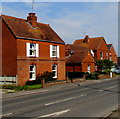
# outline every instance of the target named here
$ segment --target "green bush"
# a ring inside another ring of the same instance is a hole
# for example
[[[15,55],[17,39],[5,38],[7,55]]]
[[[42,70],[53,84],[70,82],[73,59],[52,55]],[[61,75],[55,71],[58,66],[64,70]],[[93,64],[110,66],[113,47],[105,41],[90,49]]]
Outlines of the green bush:
[[[18,91],[27,90],[28,90],[27,86],[26,85],[24,86],[16,86],[14,90]]]
[[[44,78],[45,82],[51,81],[55,81],[56,79],[52,77],[54,76],[53,72],[50,72],[46,71],[44,72],[40,75],[39,76],[38,78],[42,80],[43,80]]]
[[[36,80],[28,81],[27,80],[26,85],[30,85],[41,84],[41,80],[36,78]]]
[[[87,74],[86,75],[86,79],[92,79],[90,80],[94,79],[92,80],[98,80],[98,75],[100,74],[93,72],[95,73]]]
[[[16,86],[14,85],[3,85],[2,88],[5,89],[11,89],[11,90],[15,89]]]
[[[28,81],[27,80],[26,85],[30,85],[41,84],[41,80],[43,80],[44,78],[45,82],[57,80],[53,78],[53,73],[51,72],[46,71],[41,74],[38,74],[36,78],[36,80]]]
[[[112,71],[109,69],[107,69],[103,72],[107,72],[105,73],[108,74]]]

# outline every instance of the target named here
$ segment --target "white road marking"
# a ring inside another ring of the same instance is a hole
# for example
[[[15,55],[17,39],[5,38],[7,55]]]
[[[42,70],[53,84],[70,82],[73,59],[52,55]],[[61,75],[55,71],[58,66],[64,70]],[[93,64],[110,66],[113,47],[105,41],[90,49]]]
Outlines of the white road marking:
[[[83,97],[81,96],[86,96],[88,94],[84,94],[79,96]]]
[[[104,90],[99,90],[99,92],[103,91]]]
[[[14,113],[9,113],[1,115],[0,116],[0,117],[7,116],[12,114]]]
[[[62,102],[74,99],[78,97],[77,95],[77,97],[73,97],[61,100],[60,100],[53,102],[45,104],[45,106],[51,105],[54,104],[61,102]]]
[[[109,89],[117,87],[118,86],[114,86],[110,87],[105,89]]]
[[[65,113],[71,110],[69,109],[61,111],[58,112],[55,112],[50,114],[39,116],[38,115],[38,119],[40,117],[41,118],[46,117],[57,116]]]
[[[86,94],[81,94],[83,95],[76,96],[69,98],[64,99],[53,102],[45,104],[45,106],[46,106],[58,103],[70,100],[78,98],[84,96],[88,95]]]

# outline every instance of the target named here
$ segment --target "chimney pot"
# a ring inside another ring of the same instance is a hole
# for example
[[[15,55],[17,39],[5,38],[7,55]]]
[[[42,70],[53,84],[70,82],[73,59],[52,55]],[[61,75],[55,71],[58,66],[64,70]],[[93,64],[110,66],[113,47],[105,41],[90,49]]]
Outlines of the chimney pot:
[[[29,22],[32,26],[33,27],[37,27],[37,18],[35,14],[36,13],[29,13],[27,17],[27,22]]]
[[[84,38],[84,41],[82,42],[87,43],[89,42],[89,36],[87,34]]]

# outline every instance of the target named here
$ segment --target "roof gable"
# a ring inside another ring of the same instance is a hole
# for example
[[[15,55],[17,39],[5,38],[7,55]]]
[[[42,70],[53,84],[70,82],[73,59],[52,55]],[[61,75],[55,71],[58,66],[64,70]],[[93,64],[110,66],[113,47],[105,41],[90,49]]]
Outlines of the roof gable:
[[[98,49],[100,45],[103,40],[105,41],[104,38],[102,37],[97,37],[93,38],[89,38],[89,42],[88,43],[84,43],[84,40],[86,39],[82,39],[76,40],[75,39],[74,44],[83,46],[93,50],[97,50]],[[105,42],[105,43],[106,43],[107,42]]]
[[[59,43],[63,43],[64,45],[64,42],[51,27],[47,24],[39,23],[37,21],[37,28],[33,28],[27,21],[27,20],[14,17],[3,15],[2,14],[2,18],[6,23],[16,37],[25,38],[36,39],[46,41]]]
[[[83,63],[87,63],[85,62],[90,63],[95,63],[95,59],[94,58],[90,52],[88,52],[83,61]]]
[[[67,44],[66,47],[66,53],[67,51],[66,56],[68,56],[66,59],[66,63],[70,64],[77,63],[82,63],[82,62],[89,51],[89,49],[85,47],[80,46],[72,44]],[[73,54],[70,55],[70,51],[73,51]]]
[[[110,50],[112,46],[112,44],[107,44],[108,49]]]

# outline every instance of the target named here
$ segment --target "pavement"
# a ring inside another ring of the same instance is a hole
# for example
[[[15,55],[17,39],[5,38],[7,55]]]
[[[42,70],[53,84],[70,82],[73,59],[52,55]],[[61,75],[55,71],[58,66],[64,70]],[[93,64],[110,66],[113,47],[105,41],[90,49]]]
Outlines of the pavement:
[[[110,118],[108,119],[112,118],[111,119],[115,117],[119,117],[117,118],[120,119],[120,107],[119,109],[114,111],[107,117],[106,118],[106,119]]]
[[[2,98],[7,97],[14,97],[18,96],[27,95],[33,94],[40,93],[52,90],[58,90],[62,88],[67,88],[79,86],[83,86],[95,83],[99,83],[103,81],[112,80],[117,78],[116,76],[115,78],[107,79],[94,80],[90,80],[82,81],[82,82],[78,80],[77,81],[76,83],[74,79],[74,82],[72,83],[68,82],[70,83],[65,82],[61,84],[51,85],[47,87],[33,90],[27,91],[16,91],[8,89],[0,89],[0,95],[2,95]]]

